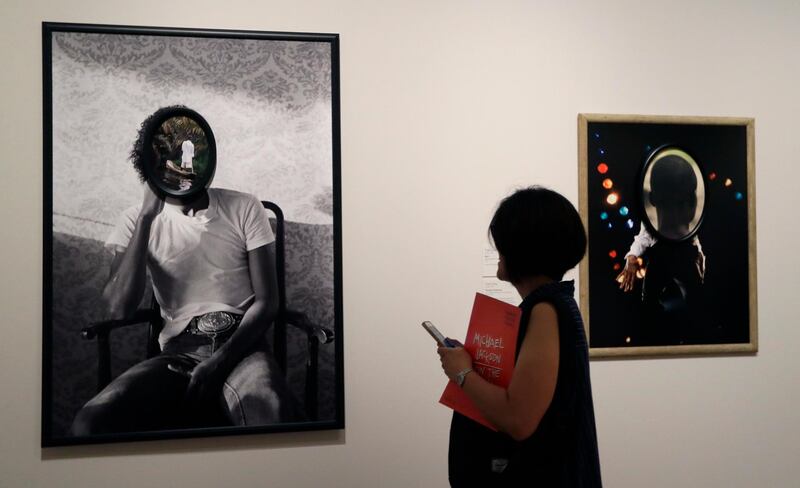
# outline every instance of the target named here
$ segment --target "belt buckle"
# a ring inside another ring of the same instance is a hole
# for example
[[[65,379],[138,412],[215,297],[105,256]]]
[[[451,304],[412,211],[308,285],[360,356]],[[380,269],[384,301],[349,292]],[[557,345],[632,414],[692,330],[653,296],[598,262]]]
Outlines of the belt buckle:
[[[201,316],[196,319],[196,328],[198,332],[204,335],[216,335],[227,331],[236,325],[237,321],[233,315],[227,312],[210,312]]]

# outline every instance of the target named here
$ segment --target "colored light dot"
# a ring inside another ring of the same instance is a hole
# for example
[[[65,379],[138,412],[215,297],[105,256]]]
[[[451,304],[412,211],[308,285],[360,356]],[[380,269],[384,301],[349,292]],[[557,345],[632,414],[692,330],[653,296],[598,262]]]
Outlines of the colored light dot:
[[[649,145],[648,144],[645,148],[645,149],[647,152],[651,151],[652,147]]]
[[[611,250],[608,254],[610,258],[614,259],[615,258],[617,257],[617,253],[616,250]]]
[[[608,214],[607,212],[601,212],[600,216],[601,220],[607,220],[609,215]]]
[[[611,189],[613,186],[613,182],[611,179],[607,178],[603,180],[602,184],[603,188],[607,189]]]
[[[621,269],[621,265],[619,263],[615,263],[613,267],[613,268],[615,271],[619,271]]]
[[[599,154],[602,155],[606,154],[605,153],[605,150],[601,148],[599,150]]]
[[[631,337],[626,337],[625,340],[626,343],[631,343]]]
[[[626,226],[630,229],[633,229],[634,225],[634,223],[632,219],[628,219],[626,222]]]
[[[624,206],[620,208],[619,213],[623,216],[627,216],[629,212],[629,211],[628,207]]]
[[[743,200],[744,196],[742,192],[736,192],[735,194],[735,198],[738,202],[739,201]]]
[[[713,181],[717,178],[717,174],[714,172],[713,172],[709,174],[709,180]]]
[[[608,230],[609,229],[612,229],[613,226],[611,222],[610,221],[607,225]]]
[[[724,183],[725,188],[726,187],[729,187],[733,185],[732,179],[728,178],[727,178]]]
[[[606,201],[609,205],[615,205],[618,201],[619,197],[617,193],[612,193],[611,193],[607,196]]]
[[[596,132],[595,134],[594,132],[594,136],[597,140],[598,139],[600,138],[600,134]]]
[[[601,174],[603,174],[607,173],[608,169],[609,169],[607,164],[603,163],[599,163],[597,167],[597,171]]]

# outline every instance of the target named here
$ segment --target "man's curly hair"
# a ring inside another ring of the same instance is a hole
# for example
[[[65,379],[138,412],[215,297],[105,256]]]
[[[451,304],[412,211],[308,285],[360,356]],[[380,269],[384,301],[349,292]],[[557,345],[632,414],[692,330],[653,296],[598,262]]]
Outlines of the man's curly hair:
[[[146,151],[152,151],[152,148],[146,148],[145,145],[148,134],[152,134],[157,127],[156,126],[161,120],[166,112],[170,112],[179,109],[188,109],[183,105],[173,105],[160,108],[150,115],[142,122],[132,149],[129,156],[130,160],[138,174],[139,178],[142,182],[146,182],[146,172],[145,165],[148,159],[146,155]]]

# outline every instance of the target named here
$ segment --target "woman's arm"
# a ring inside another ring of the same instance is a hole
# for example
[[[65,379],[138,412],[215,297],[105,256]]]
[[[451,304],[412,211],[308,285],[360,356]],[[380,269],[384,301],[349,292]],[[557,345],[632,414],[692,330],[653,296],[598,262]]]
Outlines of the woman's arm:
[[[533,307],[511,382],[507,390],[490,383],[474,372],[467,375],[462,388],[485,417],[496,427],[518,441],[524,440],[534,433],[552,401],[556,385],[559,366],[559,339],[557,314],[554,306],[548,303],[539,303]],[[472,366],[472,357],[462,348],[438,348],[445,372],[451,380],[461,371]]]

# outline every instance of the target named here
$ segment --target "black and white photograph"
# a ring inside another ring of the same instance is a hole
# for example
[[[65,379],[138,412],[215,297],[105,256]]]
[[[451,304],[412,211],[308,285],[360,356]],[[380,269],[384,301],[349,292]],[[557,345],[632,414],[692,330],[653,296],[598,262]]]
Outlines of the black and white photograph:
[[[754,166],[753,153],[754,120],[741,118],[598,115],[580,115],[579,120],[580,188],[581,212],[589,234],[588,255],[581,267],[581,305],[589,333],[590,351],[594,357],[732,353],[745,353],[757,351]]]
[[[344,428],[338,34],[291,33],[43,23],[44,130],[44,253],[42,446],[173,438],[335,429]]]

